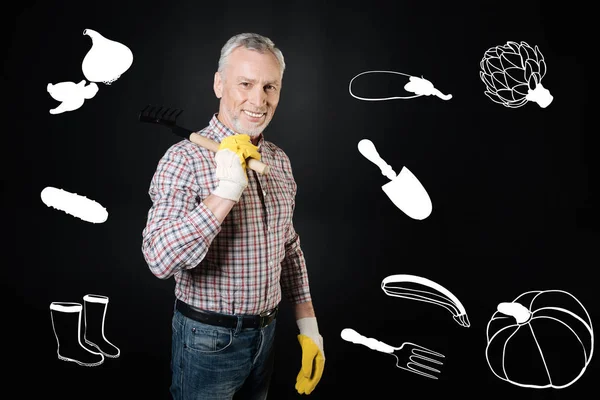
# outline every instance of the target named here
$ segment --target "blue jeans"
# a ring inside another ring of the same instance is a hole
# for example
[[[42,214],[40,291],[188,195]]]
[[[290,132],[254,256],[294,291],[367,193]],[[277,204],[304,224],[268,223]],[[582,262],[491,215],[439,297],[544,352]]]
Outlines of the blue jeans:
[[[170,390],[174,400],[262,400],[266,399],[272,374],[274,357],[274,343],[276,320],[263,329],[256,329],[240,327],[233,329],[205,324],[186,317],[175,309],[172,321],[172,356],[171,360],[172,380]]]

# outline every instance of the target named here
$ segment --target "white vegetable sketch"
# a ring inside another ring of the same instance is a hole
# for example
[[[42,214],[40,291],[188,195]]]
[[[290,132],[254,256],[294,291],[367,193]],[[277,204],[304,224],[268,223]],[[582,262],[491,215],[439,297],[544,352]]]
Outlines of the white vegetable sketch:
[[[98,295],[89,294],[84,296],[84,306],[75,302],[52,302],[50,305],[52,326],[57,343],[57,355],[59,360],[73,362],[79,365],[89,367],[97,366],[105,362],[105,357],[116,358],[120,356],[120,350],[106,339],[104,332],[106,311],[109,297]],[[85,343],[92,346],[95,350],[85,347],[81,341],[81,322],[82,310],[84,311],[85,323],[83,334]]]
[[[96,202],[83,196],[60,189],[52,187],[45,187],[41,193],[41,200],[48,206],[65,212],[66,213],[79,218],[86,222],[97,223],[102,223],[106,221],[108,217],[108,213],[106,209]]]
[[[128,47],[120,43],[106,38],[96,31],[89,29],[85,29],[82,34],[91,37],[92,42],[92,46],[83,60],[82,65],[82,69],[83,73],[87,79],[92,82],[102,82],[108,86],[115,81],[130,68],[133,62],[133,54]]]
[[[96,31],[89,29],[85,29],[82,34],[91,37],[92,46],[84,58],[82,64],[83,74],[90,83],[86,86],[87,81],[83,80],[76,84],[72,82],[64,82],[47,85],[47,91],[54,99],[63,102],[57,107],[50,110],[50,114],[57,114],[78,109],[83,105],[86,99],[90,99],[96,95],[99,89],[95,82],[102,82],[108,86],[115,81],[130,68],[133,62],[133,54],[128,47],[120,43],[106,38]]]
[[[543,56],[536,45],[533,49],[525,42],[508,41],[506,45],[493,47],[487,50],[480,63],[480,77],[486,87],[485,95],[494,102],[509,108],[516,108],[521,107],[529,101],[536,102],[541,108],[545,108],[553,101],[553,97],[547,89],[543,87],[542,80],[546,73],[546,64]]]
[[[94,97],[98,91],[98,86],[92,82],[86,86],[86,81],[84,79],[78,83],[70,82],[63,82],[55,84],[48,83],[47,90],[51,97],[58,101],[63,102],[55,108],[50,110],[50,114],[58,114],[78,109],[83,105],[86,99],[90,99]]]
[[[442,361],[432,357],[444,358],[444,355],[428,349],[422,346],[409,342],[405,342],[399,347],[394,347],[373,338],[368,338],[349,328],[342,330],[341,335],[342,339],[349,342],[363,345],[373,350],[393,355],[396,360],[396,367],[433,379],[439,379],[433,373],[440,373],[440,370],[436,369],[433,364],[443,365]]]
[[[434,281],[419,276],[404,274],[398,274],[386,277],[381,283],[381,287],[385,294],[389,296],[397,297],[431,303],[445,308],[452,313],[454,319],[460,326],[469,327],[470,323],[465,308],[458,298],[447,289]],[[411,285],[418,287],[419,289],[410,288]]]
[[[350,95],[357,99],[367,101],[380,101],[402,99],[411,99],[423,96],[428,96],[433,95],[445,100],[450,100],[453,96],[450,94],[446,95],[436,89],[430,81],[422,77],[421,78],[403,73],[392,71],[365,71],[352,78],[349,84],[349,89]],[[417,94],[413,96],[396,96],[381,98],[368,98],[356,96],[352,92],[352,82],[358,77],[365,74],[369,74],[370,73],[385,73],[402,75],[409,77],[409,82],[404,86],[404,90]]]
[[[491,370],[497,377],[516,386],[539,389],[546,388],[562,389],[571,385],[582,376],[592,358],[594,347],[594,338],[591,320],[588,313],[579,300],[569,293],[561,290],[547,290],[545,291],[530,291],[522,294],[511,302],[500,303],[487,326],[486,359]]]
[[[385,162],[380,156],[373,143],[367,139],[363,139],[358,144],[358,149],[361,154],[380,168],[382,174],[391,180],[382,186],[382,189],[394,204],[409,217],[418,220],[422,220],[428,217],[432,211],[432,205],[431,200],[427,192],[419,181],[407,167],[403,167],[397,177],[392,167]]]

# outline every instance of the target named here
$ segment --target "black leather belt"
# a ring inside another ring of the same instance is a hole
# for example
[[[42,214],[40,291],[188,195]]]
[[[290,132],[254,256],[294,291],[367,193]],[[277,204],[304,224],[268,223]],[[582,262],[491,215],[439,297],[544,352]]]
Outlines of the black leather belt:
[[[192,308],[187,304],[176,299],[176,309],[184,315],[184,316],[202,323],[234,329],[237,327],[238,321],[238,316],[223,314],[213,312],[201,311]],[[278,312],[278,307],[258,315],[246,315],[242,316],[242,324],[241,328],[263,328],[267,326],[275,319]]]

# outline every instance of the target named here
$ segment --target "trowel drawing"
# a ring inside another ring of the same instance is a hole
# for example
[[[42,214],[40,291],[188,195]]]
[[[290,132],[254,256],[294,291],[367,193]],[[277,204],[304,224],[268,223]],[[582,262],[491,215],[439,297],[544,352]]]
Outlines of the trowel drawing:
[[[407,215],[412,218],[418,220],[422,220],[428,217],[432,211],[432,203],[428,194],[417,178],[404,166],[397,176],[393,169],[379,155],[373,143],[367,139],[363,139],[358,144],[358,149],[361,154],[380,168],[383,175],[391,180],[382,186],[382,189],[394,204]]]

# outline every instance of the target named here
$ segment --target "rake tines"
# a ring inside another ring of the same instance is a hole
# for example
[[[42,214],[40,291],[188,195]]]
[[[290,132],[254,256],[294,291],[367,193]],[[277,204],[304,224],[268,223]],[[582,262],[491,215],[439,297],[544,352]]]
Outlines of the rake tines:
[[[175,134],[188,140],[192,131],[181,127],[176,124],[176,121],[183,111],[182,109],[159,106],[149,105],[142,109],[139,114],[139,121],[141,122],[156,123],[170,128]]]
[[[175,108],[160,106],[147,105],[145,108],[140,111],[139,120],[143,122],[150,122],[159,123],[171,127],[175,126],[177,118],[180,116],[183,110]]]

